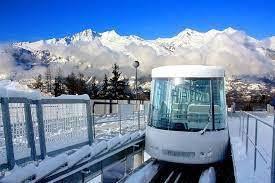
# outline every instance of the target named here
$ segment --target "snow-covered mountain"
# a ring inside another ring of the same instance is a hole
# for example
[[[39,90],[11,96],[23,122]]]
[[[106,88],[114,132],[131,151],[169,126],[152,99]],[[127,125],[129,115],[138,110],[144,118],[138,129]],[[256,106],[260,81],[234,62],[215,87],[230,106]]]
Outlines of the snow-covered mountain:
[[[263,40],[258,40],[247,35],[245,32],[230,28],[221,31],[217,30],[211,30],[207,32],[200,32],[189,29],[184,30],[174,37],[168,38],[159,38],[155,40],[146,40],[134,35],[126,36],[121,36],[113,30],[100,33],[98,33],[90,29],[62,38],[55,38],[47,40],[42,40],[34,42],[22,42],[14,43],[10,46],[0,46],[0,60],[6,67],[0,69],[0,77],[6,77],[11,75],[16,78],[23,78],[30,77],[45,70],[45,66],[49,66],[55,68],[62,68],[64,74],[77,70],[89,75],[96,75],[101,78],[104,73],[108,73],[113,63],[118,63],[125,74],[131,76],[133,72],[132,63],[135,59],[141,62],[139,70],[144,75],[149,75],[152,68],[163,65],[174,64],[195,64],[218,65],[225,67],[228,75],[243,75],[273,77],[275,69],[275,37],[271,37]]]

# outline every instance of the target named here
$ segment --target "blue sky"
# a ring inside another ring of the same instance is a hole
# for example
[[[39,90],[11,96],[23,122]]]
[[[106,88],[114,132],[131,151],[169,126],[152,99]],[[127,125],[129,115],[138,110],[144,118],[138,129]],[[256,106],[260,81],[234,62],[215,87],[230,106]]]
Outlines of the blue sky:
[[[275,1],[255,1],[257,0],[237,1],[233,0],[229,1],[194,1],[190,0],[186,1],[174,0],[165,1],[143,0],[100,0],[102,1],[94,0],[87,1],[81,0],[14,0],[0,0],[0,42],[31,41],[56,37],[62,37],[90,28],[98,32],[115,29],[119,34],[124,35],[134,34],[146,39],[154,39],[158,37],[171,37],[186,28],[190,28],[200,31],[206,31],[212,29],[223,29],[229,27],[242,30],[248,34],[259,39],[275,35]]]

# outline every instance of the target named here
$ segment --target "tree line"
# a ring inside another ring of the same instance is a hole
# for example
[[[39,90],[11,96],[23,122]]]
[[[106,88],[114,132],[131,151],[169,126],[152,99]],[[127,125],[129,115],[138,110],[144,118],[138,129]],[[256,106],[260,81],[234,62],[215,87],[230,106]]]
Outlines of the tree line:
[[[112,65],[112,74],[110,78],[105,73],[104,78],[101,82],[96,81],[96,77],[87,78],[81,73],[77,74],[73,72],[67,76],[63,76],[61,69],[58,70],[56,76],[53,78],[50,68],[47,68],[44,77],[40,74],[33,79],[35,80],[31,87],[35,89],[40,89],[42,92],[50,94],[55,96],[59,96],[63,94],[74,95],[88,94],[92,99],[135,99],[135,91],[129,87],[129,80],[121,77],[121,73],[117,64]],[[143,95],[139,93],[139,99],[146,99]]]

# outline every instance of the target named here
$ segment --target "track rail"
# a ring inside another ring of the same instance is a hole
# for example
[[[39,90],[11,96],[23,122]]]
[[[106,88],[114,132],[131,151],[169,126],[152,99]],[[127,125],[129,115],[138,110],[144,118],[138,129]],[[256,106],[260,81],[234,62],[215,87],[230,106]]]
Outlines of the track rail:
[[[235,181],[231,157],[223,162],[213,164],[205,165],[189,165],[173,163],[163,162],[155,160],[159,165],[159,169],[157,173],[149,182],[152,183],[179,183],[184,182],[193,183],[198,183],[201,175],[203,171],[207,170],[210,167],[214,167],[216,175],[216,182],[219,183],[219,182],[234,183]]]

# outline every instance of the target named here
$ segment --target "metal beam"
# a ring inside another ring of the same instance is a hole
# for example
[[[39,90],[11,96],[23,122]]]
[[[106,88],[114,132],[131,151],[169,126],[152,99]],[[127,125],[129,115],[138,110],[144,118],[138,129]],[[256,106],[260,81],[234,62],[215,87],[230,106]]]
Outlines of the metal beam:
[[[4,129],[5,142],[6,150],[6,154],[7,158],[8,168],[11,169],[14,167],[15,163],[14,152],[12,132],[10,119],[9,106],[8,98],[1,98],[1,104],[2,114],[2,118]]]

